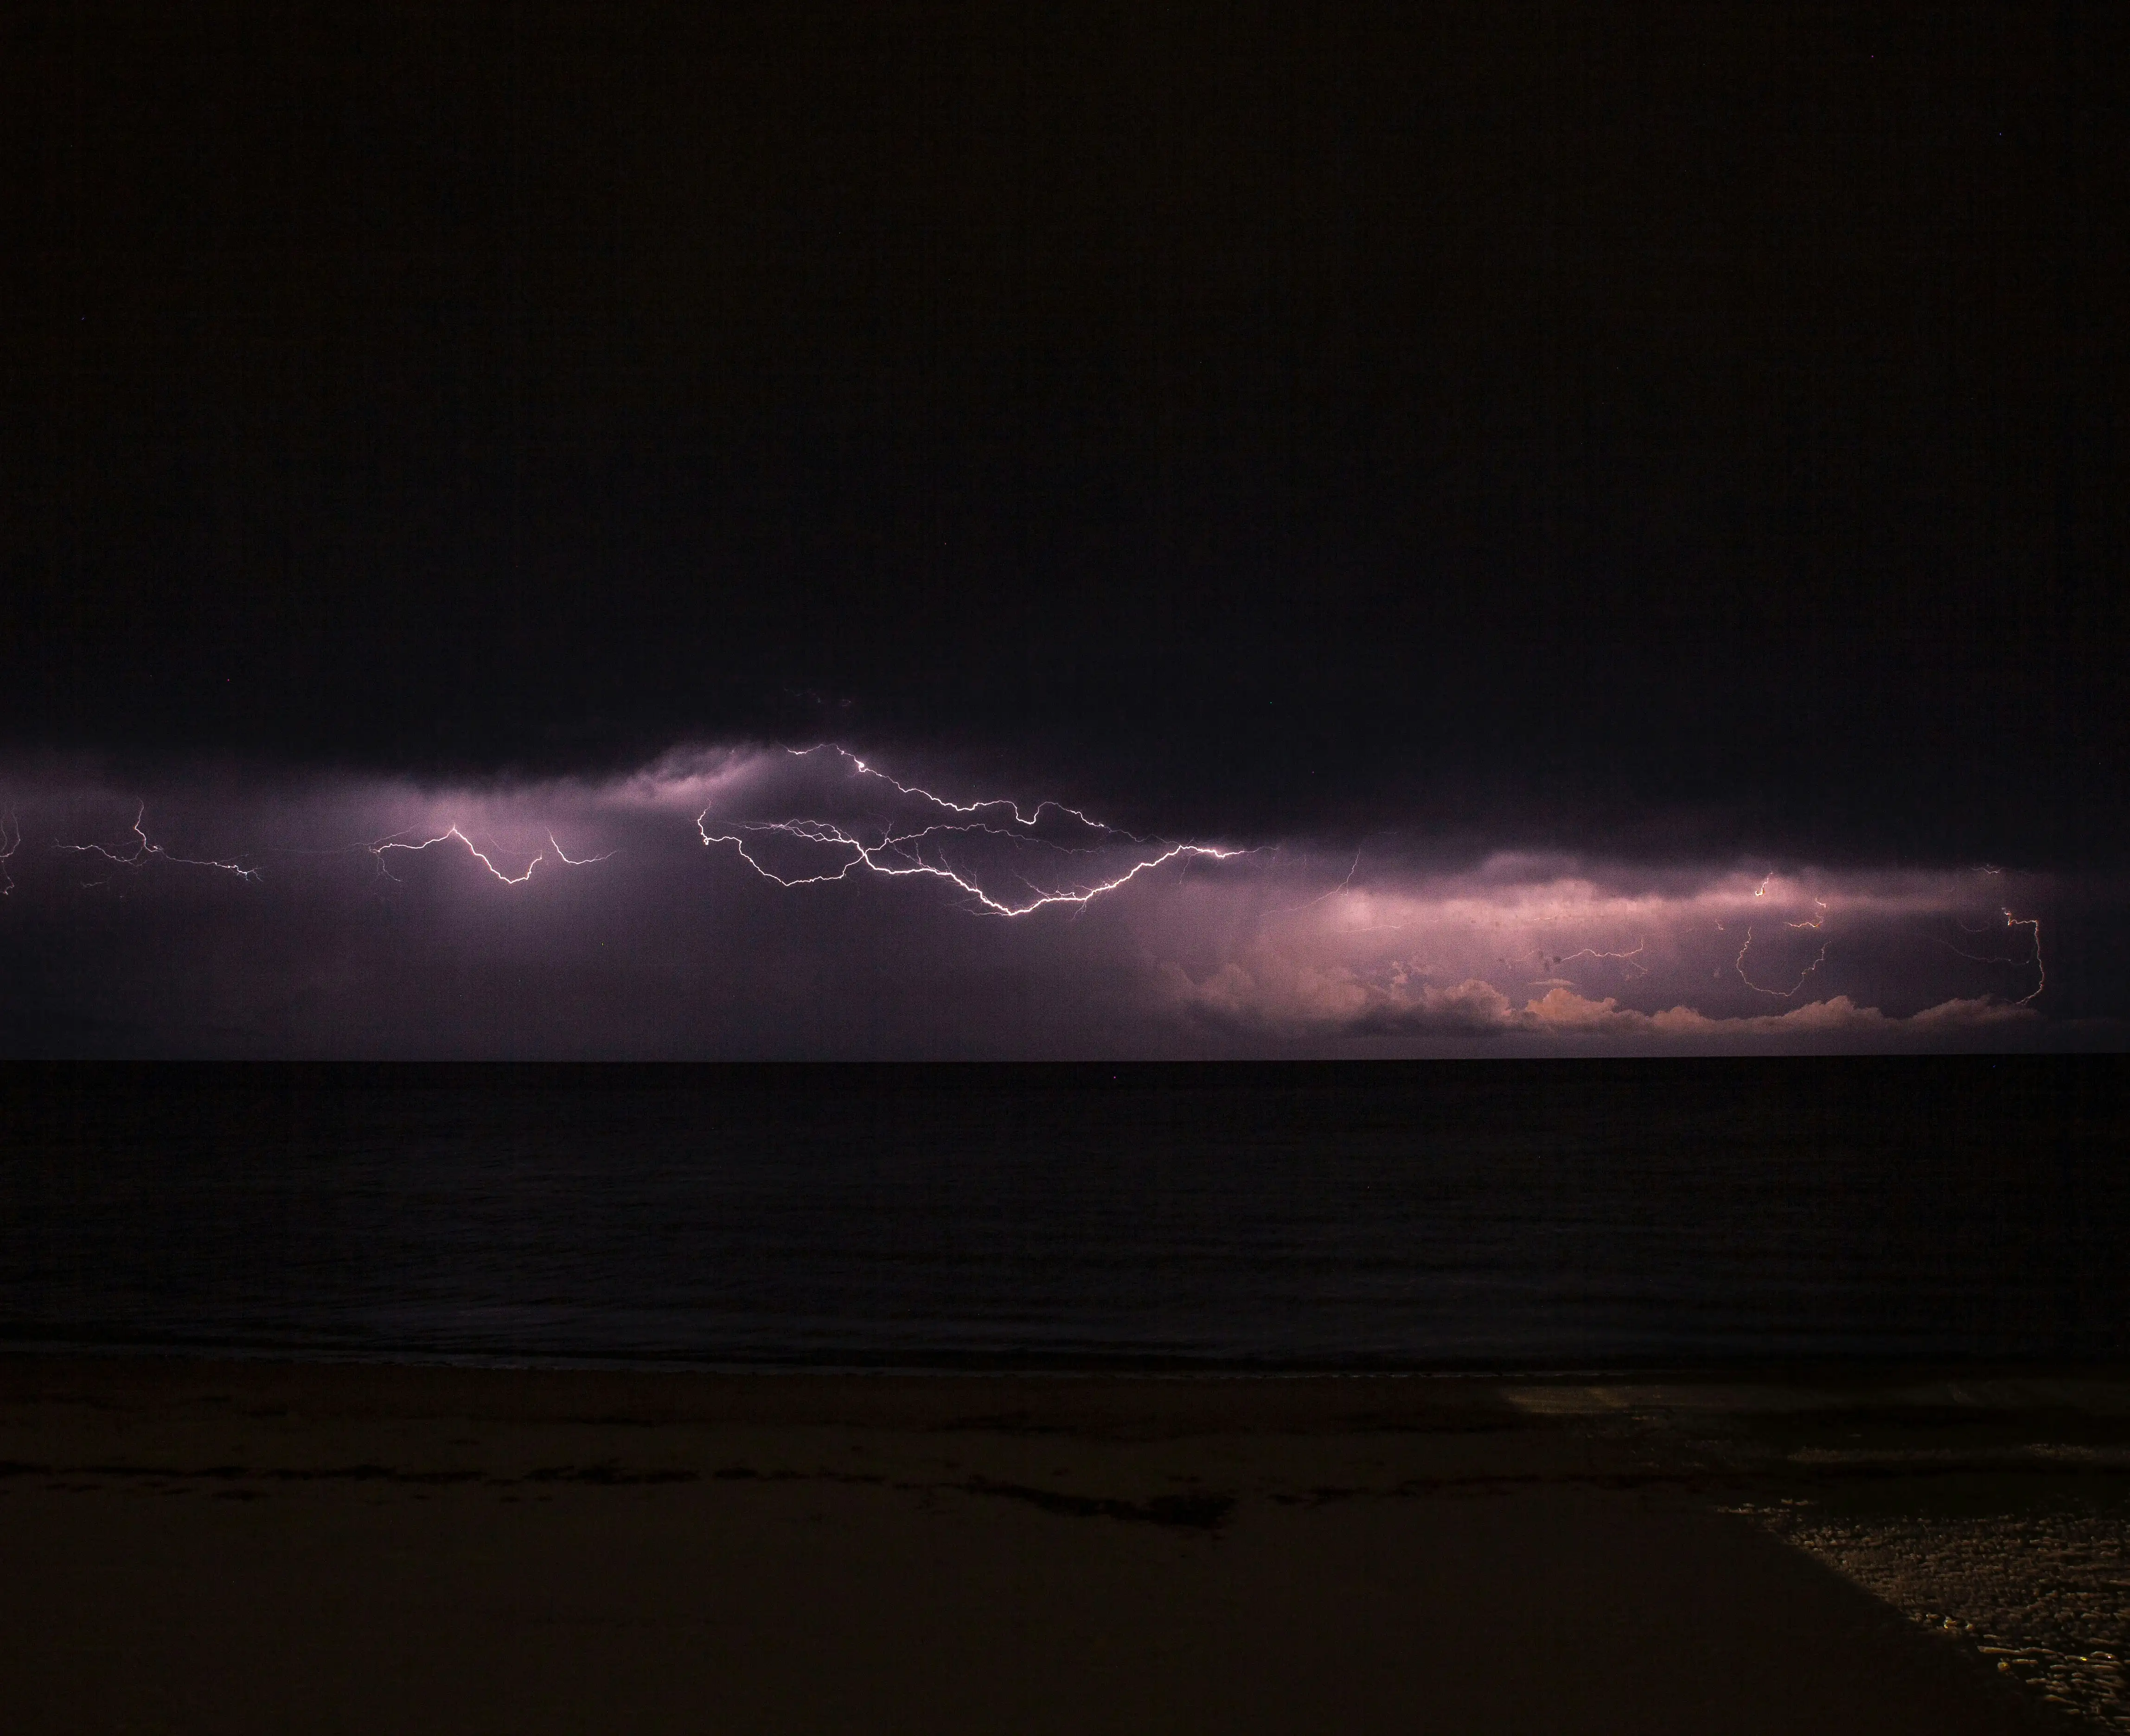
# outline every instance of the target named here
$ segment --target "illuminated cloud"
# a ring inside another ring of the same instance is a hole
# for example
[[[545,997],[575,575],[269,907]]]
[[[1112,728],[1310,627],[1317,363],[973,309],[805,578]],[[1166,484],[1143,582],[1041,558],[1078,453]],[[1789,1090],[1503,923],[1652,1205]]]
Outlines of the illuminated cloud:
[[[705,848],[725,847],[762,878],[786,890],[843,881],[856,875],[935,881],[960,894],[974,911],[1008,918],[1025,918],[1056,907],[1085,907],[1173,862],[1229,861],[1248,852],[1224,847],[1144,837],[1096,819],[1082,810],[1045,799],[1024,808],[1008,796],[960,801],[895,779],[844,748],[825,744],[785,751],[787,759],[825,774],[832,801],[876,804],[872,818],[852,822],[809,817],[710,823],[709,803],[695,817],[697,832]],[[771,866],[763,852],[798,857],[787,873]]]
[[[1501,855],[1459,870],[1387,864],[1368,885],[1352,877],[1305,904],[1271,906],[1240,929],[1235,953],[1196,973],[1172,959],[1162,966],[1163,988],[1178,1010],[1220,1028],[1341,1037],[1574,1039],[1650,1047],[1905,1043],[2014,1030],[2041,1022],[2032,1003],[2046,981],[2038,918],[2016,918],[2002,906],[2002,871],[1760,873],[1683,865],[1609,864]],[[1839,985],[1859,976],[1901,1005],[1872,1004]],[[1956,975],[1958,961],[1978,967],[1964,993],[1930,994]]]
[[[1509,852],[1445,858],[1421,841],[1378,834],[1356,851],[1287,840],[1162,837],[1042,797],[995,797],[827,746],[689,749],[614,777],[466,785],[198,770],[147,787],[74,765],[0,777],[0,967],[14,989],[0,1037],[14,1052],[580,1056],[1053,1056],[1715,1051],[2014,1045],[2047,1040],[2061,992],[2049,982],[2062,885],[1992,868],[1884,869],[1621,861]]]

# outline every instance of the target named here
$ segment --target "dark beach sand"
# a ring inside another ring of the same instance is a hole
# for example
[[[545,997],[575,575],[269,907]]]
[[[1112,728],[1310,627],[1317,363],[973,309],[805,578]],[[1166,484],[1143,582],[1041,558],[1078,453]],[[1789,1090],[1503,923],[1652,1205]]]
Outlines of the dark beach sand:
[[[2130,1476],[2130,1379],[1794,1374],[1747,1381],[1276,1380],[676,1375],[21,1357],[0,1359],[0,1721],[11,1731],[1068,1731],[1986,1732],[2080,1728],[1966,1633],[1932,1630],[1755,1516],[1941,1505],[2100,1514],[2104,1539]]]

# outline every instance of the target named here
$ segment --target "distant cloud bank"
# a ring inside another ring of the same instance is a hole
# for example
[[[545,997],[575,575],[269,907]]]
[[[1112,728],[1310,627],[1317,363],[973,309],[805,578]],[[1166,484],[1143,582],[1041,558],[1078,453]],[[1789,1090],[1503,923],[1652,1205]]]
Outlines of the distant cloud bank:
[[[2059,884],[1991,866],[1830,869],[1798,862],[1612,861],[1503,852],[1449,856],[1419,834],[1384,831],[1356,842],[1165,837],[1116,826],[1077,796],[972,789],[952,773],[821,746],[693,748],[614,778],[463,786],[201,766],[145,778],[74,761],[0,770],[0,966],[11,989],[0,1036],[12,1053],[718,1058],[728,1056],[1026,1057],[1854,1049],[2045,1045],[2051,1039]]]

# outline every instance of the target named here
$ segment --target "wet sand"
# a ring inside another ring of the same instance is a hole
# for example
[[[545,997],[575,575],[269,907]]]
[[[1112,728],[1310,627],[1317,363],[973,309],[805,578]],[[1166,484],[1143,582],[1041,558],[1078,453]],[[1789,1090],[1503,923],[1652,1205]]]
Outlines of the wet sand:
[[[1968,1509],[2096,1514],[2103,1556],[2130,1480],[2130,1378],[1827,1376],[1634,1381],[1390,1378],[1264,1380],[675,1375],[21,1357],[0,1360],[0,1701],[12,1731],[1084,1731],[1978,1732],[2076,1729],[1978,1633],[1779,1533],[1803,1514],[1925,1512],[1953,1486]]]

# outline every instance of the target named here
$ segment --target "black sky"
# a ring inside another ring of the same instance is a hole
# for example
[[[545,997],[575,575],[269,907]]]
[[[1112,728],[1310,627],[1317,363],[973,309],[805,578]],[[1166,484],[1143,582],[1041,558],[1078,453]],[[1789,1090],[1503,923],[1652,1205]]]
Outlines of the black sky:
[[[618,764],[682,737],[892,740],[1027,768],[1179,827],[1470,823],[1531,837],[1694,825],[1835,855],[2118,861],[2130,833],[2125,713],[2127,59],[2107,6],[1718,7],[368,6],[344,4],[16,7],[4,27],[7,249],[0,727],[16,745],[249,754],[413,772]]]

